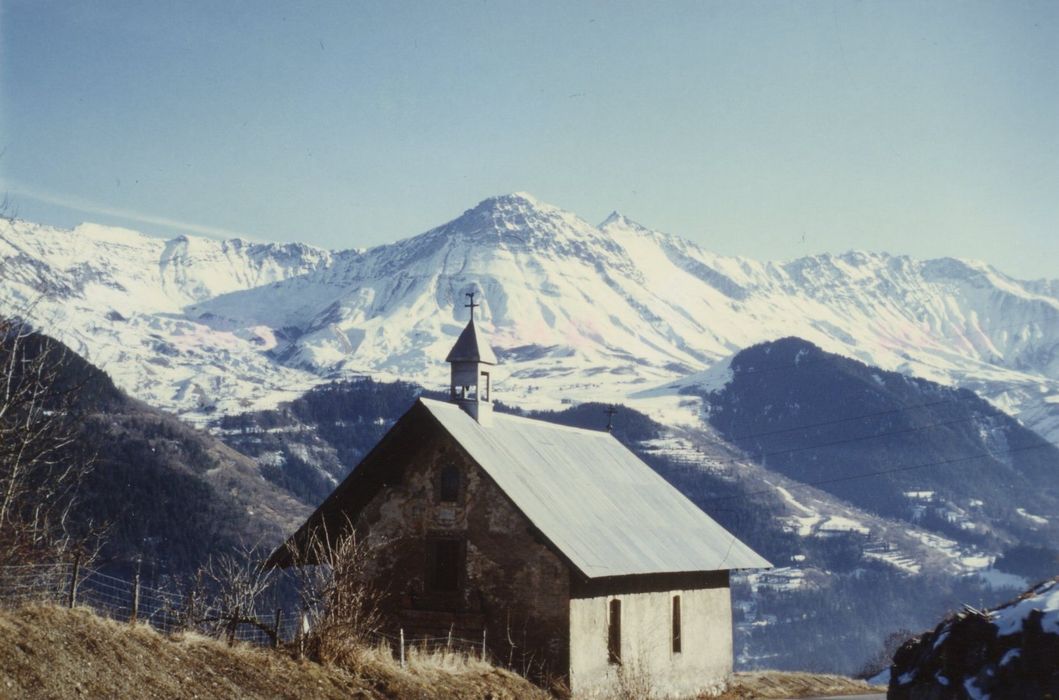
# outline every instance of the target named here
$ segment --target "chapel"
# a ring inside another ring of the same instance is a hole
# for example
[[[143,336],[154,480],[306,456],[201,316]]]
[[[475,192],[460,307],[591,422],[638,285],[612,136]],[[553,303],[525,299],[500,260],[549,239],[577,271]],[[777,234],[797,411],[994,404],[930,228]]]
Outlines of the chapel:
[[[537,677],[562,677],[576,696],[612,696],[624,672],[648,678],[658,695],[688,696],[719,686],[733,669],[733,632],[729,582],[732,570],[768,568],[770,564],[675,489],[608,431],[576,428],[494,411],[497,358],[475,320],[473,295],[470,319],[445,359],[451,365],[448,401],[419,398],[269,561],[275,567],[311,563],[300,557],[314,532],[337,533],[349,527],[385,543],[372,563],[373,576],[384,595],[384,611],[388,632],[402,631],[406,638],[454,636],[465,639],[485,639],[491,657]]]

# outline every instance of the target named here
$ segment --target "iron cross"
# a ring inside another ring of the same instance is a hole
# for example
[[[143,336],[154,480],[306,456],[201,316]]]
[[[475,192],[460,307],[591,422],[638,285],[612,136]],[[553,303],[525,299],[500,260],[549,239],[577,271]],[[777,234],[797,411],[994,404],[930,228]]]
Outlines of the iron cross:
[[[465,304],[465,308],[470,308],[470,315],[472,321],[474,317],[474,309],[480,306],[480,304],[476,304],[474,301],[475,292],[464,293],[469,299],[469,303]]]

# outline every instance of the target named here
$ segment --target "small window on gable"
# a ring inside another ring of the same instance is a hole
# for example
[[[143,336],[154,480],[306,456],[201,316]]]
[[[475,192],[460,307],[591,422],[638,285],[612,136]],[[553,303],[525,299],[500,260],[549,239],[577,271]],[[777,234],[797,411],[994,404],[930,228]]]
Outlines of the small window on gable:
[[[621,665],[621,601],[618,599],[613,599],[609,602],[608,619],[608,663],[617,665]]]
[[[460,496],[461,482],[461,476],[459,468],[455,465],[449,464],[442,468],[440,473],[439,490],[439,501],[446,503],[454,503],[458,501]]]
[[[681,596],[675,595],[672,600],[672,653],[677,654],[682,653],[681,607]]]

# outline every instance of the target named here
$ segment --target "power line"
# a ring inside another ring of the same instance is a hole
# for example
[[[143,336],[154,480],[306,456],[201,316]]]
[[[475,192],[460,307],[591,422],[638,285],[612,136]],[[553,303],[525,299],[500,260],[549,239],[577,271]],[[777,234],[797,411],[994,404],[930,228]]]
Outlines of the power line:
[[[963,418],[948,420],[871,435],[849,438],[779,450],[752,452],[746,451],[747,457],[743,459],[729,458],[721,459],[705,457],[715,464],[729,464],[736,465],[751,461],[758,461],[765,458],[777,455],[782,455],[847,444],[851,444],[888,437],[919,432],[926,430],[969,422],[975,420],[978,416],[968,416]],[[816,426],[836,424],[846,421],[840,420],[829,423],[821,423]],[[696,449],[701,454],[706,454]]]
[[[950,403],[960,403],[959,399],[953,398],[927,402],[850,417],[755,433],[725,438],[729,442],[739,441],[830,426],[889,415],[899,414],[914,410]],[[915,433],[925,430],[968,422],[979,417],[973,415],[962,418],[937,422],[878,434],[838,440],[782,450],[764,451],[755,454],[747,452],[748,459],[762,458],[860,442],[898,435]],[[985,452],[972,456],[902,467],[857,475],[850,475],[812,482],[798,482],[799,485],[812,486],[834,483],[935,466],[1027,450],[1059,445],[1059,443],[1045,441],[1035,445],[998,452]],[[712,498],[702,502],[741,498],[772,492],[770,489],[738,495]],[[742,464],[746,459],[710,459],[713,464]],[[775,371],[783,368],[776,367],[759,370],[748,370],[743,374],[757,371]],[[784,366],[784,368],[803,366],[810,363],[803,362]],[[823,362],[824,358],[813,362]]]
[[[847,475],[812,481],[799,481],[793,486],[817,486],[885,475],[895,473],[940,466],[1032,450],[1059,446],[1059,442],[1042,441],[1037,444],[997,451],[986,451],[973,455],[946,459],[912,465],[906,465],[888,469],[851,475]],[[762,489],[757,491],[751,491],[740,494],[702,499],[702,503],[725,501],[747,498],[757,495],[769,494],[774,493],[774,489]]]
[[[963,423],[974,420],[974,416],[968,417],[902,429],[890,432],[867,436],[837,440],[825,443],[760,453],[761,458],[775,455],[792,453],[859,442],[898,435],[914,433],[930,429]]]
[[[899,413],[949,403],[958,403],[958,399],[944,399],[920,404],[908,405],[893,409],[828,421],[806,424],[794,427],[756,433],[727,437],[727,441],[732,442],[779,434],[829,426],[838,424]]]
[[[942,466],[989,457],[994,457],[1000,454],[1007,454],[1048,447],[1059,447],[1059,442],[1043,441],[1037,444],[996,452],[985,452],[974,455],[935,461],[914,465],[907,465],[890,469],[805,482],[799,482],[792,487],[805,486],[814,487],[828,484],[854,480],[938,466]],[[777,488],[746,492],[729,496],[709,498],[698,502],[702,504],[751,498],[756,495],[774,494]],[[733,546],[737,539],[736,535],[732,534],[725,556],[722,560],[722,564],[726,561]],[[718,509],[725,512],[727,509]]]

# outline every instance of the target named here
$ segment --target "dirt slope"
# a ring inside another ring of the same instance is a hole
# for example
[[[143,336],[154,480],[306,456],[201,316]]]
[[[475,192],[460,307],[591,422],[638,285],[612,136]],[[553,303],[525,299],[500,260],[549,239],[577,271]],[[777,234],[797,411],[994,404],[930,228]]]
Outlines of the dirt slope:
[[[412,659],[405,670],[381,653],[367,651],[356,669],[348,671],[292,659],[281,653],[241,645],[231,648],[218,641],[190,635],[179,639],[166,637],[143,625],[134,627],[98,617],[88,610],[70,610],[49,606],[33,606],[12,610],[0,610],[0,698],[170,698],[177,700],[196,698],[372,698],[548,698],[546,694],[520,677],[474,660],[435,656]]]
[[[736,673],[726,692],[718,696],[715,700],[729,700],[774,699],[833,696],[878,693],[882,693],[886,689],[874,688],[863,681],[841,676],[791,672],[760,671]]]

